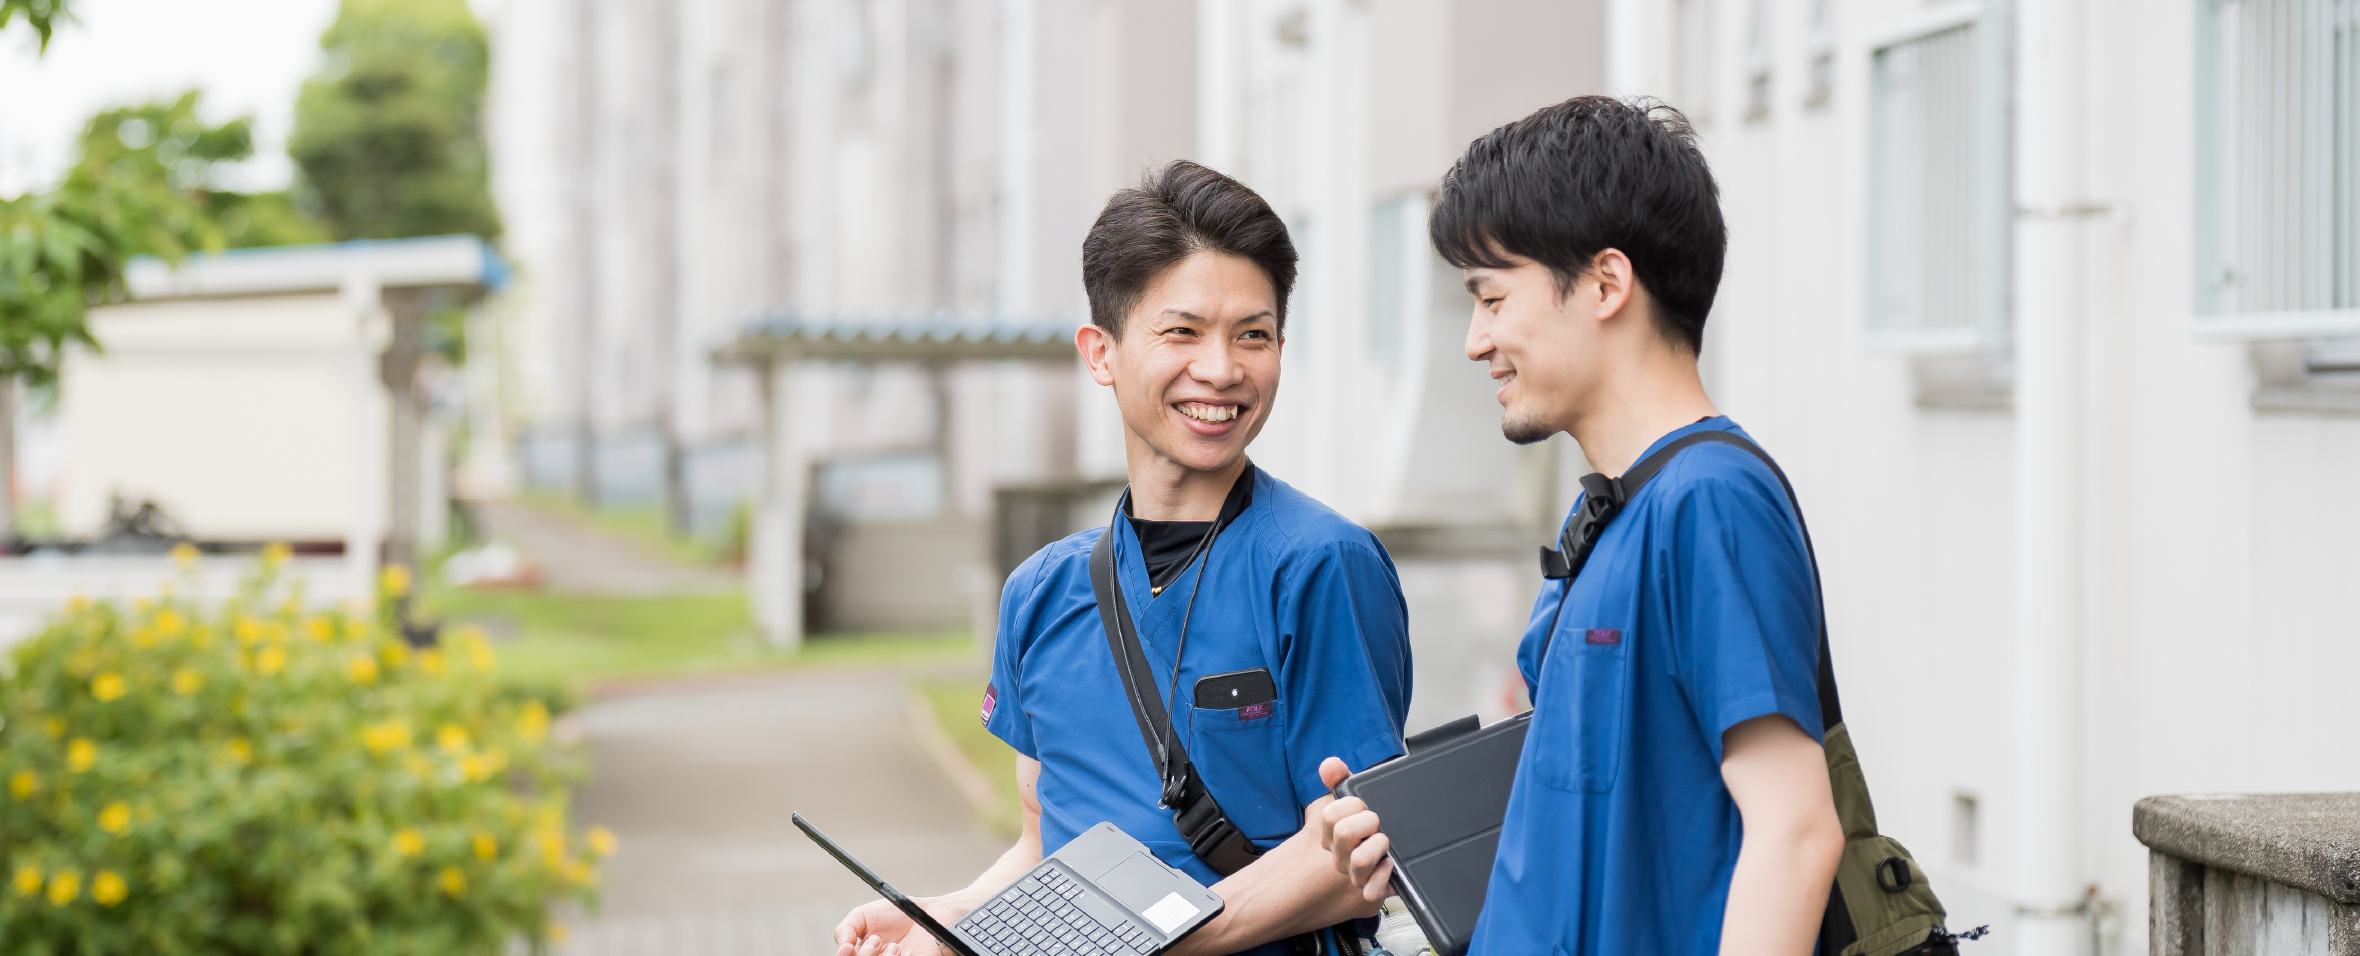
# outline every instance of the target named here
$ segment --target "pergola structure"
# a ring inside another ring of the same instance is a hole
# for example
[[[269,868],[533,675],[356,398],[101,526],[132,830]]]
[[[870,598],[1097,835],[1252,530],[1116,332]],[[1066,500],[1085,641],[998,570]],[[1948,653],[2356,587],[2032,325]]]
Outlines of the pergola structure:
[[[713,352],[713,362],[750,366],[758,376],[762,410],[762,476],[748,558],[748,591],[757,623],[772,645],[794,648],[803,638],[805,558],[801,544],[811,491],[808,480],[811,461],[799,428],[794,383],[798,368],[815,363],[899,364],[939,369],[967,363],[1036,363],[1052,366],[1070,365],[1078,359],[1071,338],[1081,319],[938,313],[872,317],[778,312],[749,321],[737,338]],[[942,456],[946,503],[958,480],[946,438],[955,412],[947,389],[937,388],[936,445]]]

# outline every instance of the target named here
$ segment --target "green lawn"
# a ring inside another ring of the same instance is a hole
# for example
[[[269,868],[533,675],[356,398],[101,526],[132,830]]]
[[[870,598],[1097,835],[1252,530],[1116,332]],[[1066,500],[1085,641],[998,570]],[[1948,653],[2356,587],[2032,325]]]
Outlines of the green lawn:
[[[764,643],[757,635],[742,593],[652,597],[587,597],[524,591],[476,591],[439,588],[430,598],[426,612],[450,625],[477,624],[493,635],[504,675],[519,683],[560,686],[577,694],[602,681],[633,677],[743,671],[812,666],[920,666],[961,660],[973,651],[964,633],[814,635],[797,652],[783,652]]]
[[[938,677],[919,681],[915,690],[924,697],[935,719],[967,761],[982,771],[989,782],[997,802],[993,808],[981,816],[984,823],[1003,835],[1013,836],[1018,829],[1021,813],[1015,789],[1015,752],[1004,742],[989,733],[978,719],[982,679],[971,677]]]

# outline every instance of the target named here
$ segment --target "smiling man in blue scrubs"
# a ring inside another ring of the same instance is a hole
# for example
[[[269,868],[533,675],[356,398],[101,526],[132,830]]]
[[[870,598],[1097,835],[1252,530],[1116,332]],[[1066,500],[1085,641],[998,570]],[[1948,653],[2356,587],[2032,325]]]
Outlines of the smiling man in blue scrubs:
[[[1775,472],[1743,448],[1710,441],[1682,449],[1611,518],[1577,576],[1544,580],[1517,660],[1535,704],[1471,951],[1486,954],[1809,954],[1843,846],[1820,741],[1817,586],[1798,520]],[[1601,475],[1621,475],[1653,451],[1704,429],[1744,434],[1712,405],[1697,370],[1704,323],[1717,289],[1727,240],[1713,179],[1683,116],[1662,105],[1587,96],[1549,107],[1476,140],[1444,179],[1430,228],[1439,252],[1462,269],[1474,300],[1466,354],[1490,369],[1509,440],[1528,444],[1567,432]],[[1390,892],[1381,821],[1354,799],[1323,811],[1337,864],[1374,899]],[[1362,764],[1344,758],[1322,768],[1331,784]]]
[[[1390,557],[1372,534],[1254,466],[1244,453],[1273,410],[1296,255],[1283,223],[1258,194],[1194,162],[1177,162],[1111,198],[1083,244],[1083,277],[1092,315],[1075,340],[1094,380],[1112,391],[1126,427],[1127,489],[1108,528],[1080,532],[1034,553],[1005,582],[992,674],[980,708],[985,726],[1016,749],[1023,833],[1001,859],[963,890],[922,901],[947,922],[966,913],[1098,821],[1109,821],[1220,893],[1226,909],[1173,951],[1287,956],[1306,933],[1333,949],[1331,926],[1375,911],[1335,869],[1306,821],[1306,807],[1327,799],[1317,764],[1327,754],[1369,764],[1399,754],[1411,680],[1404,598]],[[1169,720],[1164,731],[1181,742],[1206,790],[1258,855],[1228,875],[1193,851],[1161,800],[1161,776],[1137,722],[1101,619],[1090,570],[1093,548],[1110,533],[1115,577]],[[890,906],[877,902],[853,911],[836,930],[841,954],[932,952],[933,941]]]

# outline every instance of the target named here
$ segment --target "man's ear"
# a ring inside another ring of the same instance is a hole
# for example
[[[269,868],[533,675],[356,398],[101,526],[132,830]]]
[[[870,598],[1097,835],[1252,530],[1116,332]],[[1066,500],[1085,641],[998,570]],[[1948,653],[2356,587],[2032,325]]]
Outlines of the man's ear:
[[[1115,383],[1109,354],[1114,345],[1114,336],[1106,330],[1091,322],[1085,322],[1075,332],[1075,345],[1093,380],[1102,386],[1111,386]]]
[[[1591,307],[1600,321],[1606,321],[1629,310],[1637,292],[1635,270],[1627,256],[1620,249],[1607,248],[1593,256],[1588,274],[1576,286],[1574,294],[1585,299],[1582,304]]]

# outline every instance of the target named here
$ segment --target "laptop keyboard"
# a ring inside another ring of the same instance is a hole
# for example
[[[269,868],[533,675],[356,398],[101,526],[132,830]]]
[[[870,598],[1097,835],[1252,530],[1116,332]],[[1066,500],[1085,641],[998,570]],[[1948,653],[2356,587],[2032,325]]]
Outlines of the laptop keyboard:
[[[1136,926],[1118,909],[1072,877],[1052,867],[1040,868],[962,920],[958,928],[1002,953],[1047,956],[1148,956],[1159,949],[1161,940]]]

